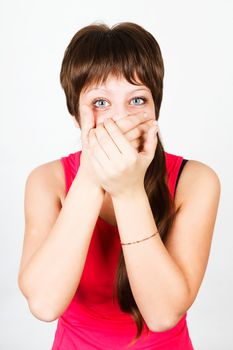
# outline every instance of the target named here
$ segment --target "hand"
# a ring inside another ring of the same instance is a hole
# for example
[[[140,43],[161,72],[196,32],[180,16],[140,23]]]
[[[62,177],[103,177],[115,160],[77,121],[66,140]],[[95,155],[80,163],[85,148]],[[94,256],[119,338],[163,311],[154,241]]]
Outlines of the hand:
[[[98,124],[96,128],[91,129],[88,134],[88,138],[87,151],[99,182],[103,189],[113,196],[117,197],[126,193],[132,193],[139,188],[144,189],[144,178],[146,171],[154,156],[157,144],[157,138],[158,126],[152,125],[149,130],[141,152],[137,152],[135,149],[126,138],[116,124],[111,118],[107,118],[103,123]]]
[[[141,112],[135,113],[117,120],[113,119],[123,134],[137,151],[141,151],[142,146],[147,137],[147,133],[151,126],[154,119],[154,117],[152,116],[148,116],[148,113],[143,112],[139,111]]]
[[[140,111],[140,112],[132,114],[123,118],[116,120],[116,124],[131,144],[136,150],[140,150],[140,148],[146,137],[148,131],[153,122],[154,118],[149,116],[145,117],[144,115],[145,113]],[[82,149],[80,163],[80,167],[79,171],[84,168],[86,168],[85,172],[86,176],[89,176],[91,181],[96,183],[96,175],[93,176],[93,169],[91,165],[86,161],[88,158],[86,153],[87,137],[90,130],[95,127],[95,123],[94,116],[92,110],[87,106],[85,105],[80,107],[80,112],[82,120],[81,140],[82,144]]]
[[[81,136],[82,150],[80,160],[80,165],[78,171],[76,175],[83,176],[85,180],[86,181],[92,185],[94,185],[101,189],[103,193],[103,195],[105,191],[101,188],[100,184],[95,175],[93,171],[93,167],[89,159],[88,152],[87,154],[88,136],[89,130],[95,126],[94,115],[90,111],[88,107],[86,106],[81,106],[80,109],[80,113],[82,120]]]

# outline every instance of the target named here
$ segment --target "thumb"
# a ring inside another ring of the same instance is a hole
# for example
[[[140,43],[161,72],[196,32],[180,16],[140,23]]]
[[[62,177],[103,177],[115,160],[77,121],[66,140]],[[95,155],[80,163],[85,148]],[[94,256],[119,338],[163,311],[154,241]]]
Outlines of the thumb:
[[[82,123],[81,133],[82,145],[87,144],[88,142],[88,136],[90,129],[94,128],[95,127],[95,123],[93,111],[92,111],[91,107],[90,107],[86,105],[81,105],[80,108],[80,116]]]
[[[159,131],[158,121],[154,120],[156,121],[153,121],[152,125],[148,131],[146,140],[145,140],[141,154],[147,157],[151,158],[151,157],[153,158],[156,148],[158,140],[157,137],[158,129]]]

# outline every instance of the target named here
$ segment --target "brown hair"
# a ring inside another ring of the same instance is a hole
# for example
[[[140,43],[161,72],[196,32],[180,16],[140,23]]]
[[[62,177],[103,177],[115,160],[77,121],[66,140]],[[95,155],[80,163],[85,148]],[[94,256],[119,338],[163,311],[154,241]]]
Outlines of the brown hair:
[[[155,107],[156,118],[158,121],[163,92],[164,65],[160,48],[152,34],[137,24],[130,22],[122,22],[109,28],[105,23],[92,24],[82,28],[76,33],[70,42],[65,52],[60,73],[60,80],[66,96],[66,101],[69,112],[73,115],[80,125],[79,104],[79,97],[82,90],[93,84],[104,83],[110,73],[116,76],[123,76],[130,83],[137,85],[138,83],[135,77],[137,76],[144,85],[148,87],[151,91]],[[157,134],[158,141],[154,157],[146,172],[144,180],[144,184],[154,218],[162,240],[164,241],[167,234],[179,209],[175,210],[174,201],[170,193],[167,181],[166,161],[165,152],[161,140]],[[131,290],[127,274],[123,253],[121,248],[116,276],[115,284],[117,297],[122,311],[131,314],[137,325],[137,335],[133,340],[133,344],[141,335],[143,326],[143,319],[135,301]]]

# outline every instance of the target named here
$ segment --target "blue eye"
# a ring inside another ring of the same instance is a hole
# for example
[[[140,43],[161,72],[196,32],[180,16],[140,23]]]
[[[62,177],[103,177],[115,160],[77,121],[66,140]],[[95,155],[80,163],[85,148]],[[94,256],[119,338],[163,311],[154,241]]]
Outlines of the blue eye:
[[[137,98],[133,98],[133,100],[142,100],[145,104],[146,100],[144,97],[143,97],[135,97]],[[138,104],[137,102],[136,105],[138,105]],[[139,104],[140,106],[141,104],[142,103]]]
[[[106,107],[106,105],[101,104],[98,106],[99,105],[96,106],[95,104],[100,101],[105,101],[106,103],[106,100],[102,99],[96,99],[98,100],[94,100],[93,103],[96,107],[103,108],[101,107]]]
[[[102,109],[106,107],[109,107],[103,102],[108,102],[103,98],[100,98],[96,99],[92,102],[97,108]],[[145,97],[136,97],[131,100],[131,101],[135,100],[139,101],[141,100],[144,102],[142,103],[135,103],[132,105],[140,105],[138,106],[145,104],[147,100]]]

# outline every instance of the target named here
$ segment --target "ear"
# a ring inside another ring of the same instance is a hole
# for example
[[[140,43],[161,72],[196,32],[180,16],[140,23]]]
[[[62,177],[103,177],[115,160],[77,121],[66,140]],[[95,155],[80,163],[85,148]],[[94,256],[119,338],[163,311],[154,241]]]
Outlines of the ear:
[[[72,116],[73,120],[74,123],[77,128],[80,128],[80,126],[78,122],[77,121],[74,116]]]

